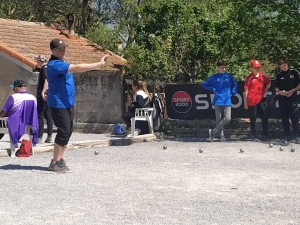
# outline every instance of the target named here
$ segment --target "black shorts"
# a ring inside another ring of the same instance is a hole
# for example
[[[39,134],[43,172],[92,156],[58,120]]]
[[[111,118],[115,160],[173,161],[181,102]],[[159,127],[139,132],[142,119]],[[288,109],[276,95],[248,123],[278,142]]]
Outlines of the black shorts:
[[[73,129],[74,111],[74,107],[70,107],[72,108],[51,108],[51,112],[52,118],[56,127],[57,127],[57,134],[55,139],[55,143],[63,147],[67,145],[71,136]]]

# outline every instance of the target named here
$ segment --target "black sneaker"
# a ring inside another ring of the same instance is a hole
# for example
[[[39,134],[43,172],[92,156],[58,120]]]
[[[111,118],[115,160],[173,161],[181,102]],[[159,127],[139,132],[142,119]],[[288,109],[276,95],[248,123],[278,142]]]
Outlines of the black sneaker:
[[[53,141],[52,140],[52,136],[48,136],[45,141],[45,143],[52,143]]]
[[[66,169],[64,170],[69,171],[69,168],[66,164],[65,160],[62,158],[58,161],[58,166],[62,169]]]
[[[262,141],[271,141],[271,137],[267,135],[265,135],[262,137]]]
[[[260,141],[261,140],[256,137],[258,136],[252,135],[251,139],[253,140],[251,141],[260,142]]]
[[[63,173],[67,171],[66,169],[59,166],[59,161],[57,162],[53,162],[53,160],[51,160],[51,162],[48,168],[49,170],[53,172],[58,172],[59,174],[59,172]]]
[[[287,138],[283,138],[281,141],[281,143],[286,144],[288,144],[289,143],[289,139]]]

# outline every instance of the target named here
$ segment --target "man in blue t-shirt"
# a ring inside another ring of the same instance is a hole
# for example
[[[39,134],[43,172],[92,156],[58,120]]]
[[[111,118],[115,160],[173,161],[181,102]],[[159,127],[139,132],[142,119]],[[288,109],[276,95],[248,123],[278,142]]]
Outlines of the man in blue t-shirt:
[[[100,61],[101,62],[86,64],[71,64],[64,61],[63,58],[65,54],[66,46],[62,40],[55,38],[50,43],[50,47],[52,54],[47,66],[48,89],[47,104],[51,108],[51,112],[54,123],[57,128],[57,134],[55,138],[53,158],[48,169],[55,172],[65,172],[69,170],[63,158],[63,155],[73,130],[74,111],[75,89],[74,79],[72,73],[84,72],[92,70],[101,65],[105,64],[105,60],[109,55],[105,55]]]
[[[230,97],[235,95],[237,91],[237,86],[238,86],[236,81],[231,74],[226,72],[226,62],[222,60],[217,61],[217,73],[210,76],[207,80],[203,82],[202,86],[204,89],[214,91],[214,97],[212,105],[216,106],[215,107],[216,125],[214,129],[209,129],[209,138],[212,143],[216,134],[220,135],[220,141],[225,142],[225,137],[223,132],[223,128],[231,119],[231,107],[232,103]]]

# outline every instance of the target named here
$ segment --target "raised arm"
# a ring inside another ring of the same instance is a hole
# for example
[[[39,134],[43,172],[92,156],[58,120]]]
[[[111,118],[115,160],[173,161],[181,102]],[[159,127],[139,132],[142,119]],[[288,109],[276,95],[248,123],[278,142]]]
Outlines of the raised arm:
[[[89,71],[94,69],[101,65],[105,64],[106,58],[107,60],[108,55],[106,55],[101,58],[100,62],[93,63],[87,64],[71,64],[68,69],[68,72],[72,73],[83,72]]]

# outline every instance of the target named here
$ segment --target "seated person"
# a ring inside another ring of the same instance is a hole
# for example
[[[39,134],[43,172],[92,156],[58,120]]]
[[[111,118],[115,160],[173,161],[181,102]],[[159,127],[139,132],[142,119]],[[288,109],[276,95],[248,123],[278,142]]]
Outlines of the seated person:
[[[14,90],[15,94],[10,95],[7,100],[0,113],[0,117],[9,117],[13,115],[18,111],[19,111],[24,101],[31,100],[35,102],[35,106],[37,102],[35,96],[32,95],[27,92],[26,88],[26,84],[23,80],[17,79],[19,80],[15,80],[13,86],[13,92]],[[17,129],[15,125],[14,124],[14,129]]]
[[[143,81],[138,80],[134,80],[132,84],[132,89],[135,94],[134,94],[132,103],[128,110],[129,111],[122,114],[122,118],[124,121],[126,125],[126,130],[129,130],[131,126],[131,118],[135,116],[135,112],[136,108],[149,108],[150,106],[151,99],[147,89],[146,83]]]

